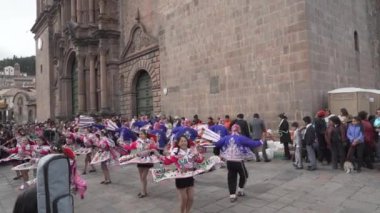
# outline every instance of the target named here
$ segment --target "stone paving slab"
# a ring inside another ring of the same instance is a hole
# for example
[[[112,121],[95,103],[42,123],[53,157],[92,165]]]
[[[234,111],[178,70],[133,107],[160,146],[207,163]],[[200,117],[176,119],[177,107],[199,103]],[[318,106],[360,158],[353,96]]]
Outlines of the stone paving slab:
[[[247,162],[246,165],[250,175],[246,187],[246,197],[238,199],[236,203],[229,203],[227,184],[227,169],[222,169],[196,177],[195,186],[195,199],[192,213],[220,212],[224,213],[245,212],[271,213],[276,212],[325,212],[329,213],[344,212],[380,212],[380,173],[378,167],[374,170],[364,170],[360,173],[346,174],[341,171],[334,171],[328,166],[319,165],[319,170],[312,172],[301,170],[295,170],[289,161],[274,160],[273,162],[265,163]],[[154,183],[150,176],[148,186],[149,196],[143,199],[136,198],[140,188],[136,166],[120,167],[116,166],[111,169],[112,185],[101,185],[102,176],[99,166],[97,173],[88,174],[84,176],[88,182],[89,187],[84,200],[75,197],[75,212],[92,213],[119,213],[126,212],[141,213],[145,212],[154,213],[178,213],[179,205],[178,196],[174,185],[174,181],[170,180],[159,183]],[[21,181],[12,180],[15,174],[10,169],[11,165],[0,165],[0,213],[11,213],[16,197],[20,193],[17,189]],[[79,157],[79,168],[83,168],[83,158]]]

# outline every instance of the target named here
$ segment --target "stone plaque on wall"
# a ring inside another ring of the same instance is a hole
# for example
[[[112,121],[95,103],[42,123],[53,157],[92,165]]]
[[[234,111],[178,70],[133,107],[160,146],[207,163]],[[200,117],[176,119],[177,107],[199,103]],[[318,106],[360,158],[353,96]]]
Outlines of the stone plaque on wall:
[[[218,94],[219,92],[219,76],[214,76],[210,78],[210,94]]]

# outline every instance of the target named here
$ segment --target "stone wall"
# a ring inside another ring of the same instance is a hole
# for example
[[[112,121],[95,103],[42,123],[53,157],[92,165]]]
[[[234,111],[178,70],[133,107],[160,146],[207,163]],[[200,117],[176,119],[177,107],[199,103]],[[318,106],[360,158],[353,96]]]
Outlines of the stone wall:
[[[52,116],[51,97],[51,83],[50,85],[51,77],[50,72],[52,68],[51,65],[50,51],[49,32],[48,33],[49,28],[46,27],[43,31],[36,35],[36,40],[41,37],[42,43],[42,49],[40,50],[36,47],[36,84],[37,102],[36,100],[37,106],[37,121],[44,121]]]
[[[376,8],[379,8],[379,4],[372,0],[351,1],[341,0],[330,1],[328,0],[307,0],[306,2],[310,49],[312,81],[313,93],[313,105],[315,110],[318,107],[323,107],[327,105],[327,91],[332,89],[351,86],[355,87],[372,88],[379,88],[380,84],[379,59],[379,38],[376,27]],[[355,49],[355,41],[354,34],[356,30],[358,37],[358,50]]]
[[[141,22],[145,26],[147,31],[159,39],[161,75],[161,89],[167,88],[167,95],[162,95],[161,106],[163,114],[190,116],[198,113],[204,121],[207,116],[221,117],[227,114],[234,116],[240,112],[251,116],[255,112],[261,113],[262,117],[275,121],[276,114],[287,111],[291,118],[301,119],[303,115],[312,113],[311,97],[307,94],[311,91],[310,84],[311,79],[308,73],[309,61],[306,26],[305,5],[304,0],[272,0],[250,1],[235,0],[215,1],[178,1],[172,0],[160,1],[145,0],[141,1],[125,1],[121,5],[122,22],[121,26],[123,43],[127,41],[129,29],[134,25],[130,23],[139,7]]]

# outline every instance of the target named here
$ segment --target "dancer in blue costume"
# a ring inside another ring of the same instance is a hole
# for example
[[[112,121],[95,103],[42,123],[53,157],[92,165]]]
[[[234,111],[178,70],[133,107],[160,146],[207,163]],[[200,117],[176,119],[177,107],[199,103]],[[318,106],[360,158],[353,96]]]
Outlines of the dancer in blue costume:
[[[227,160],[228,178],[228,183],[230,195],[230,201],[234,203],[237,199],[237,196],[244,196],[244,188],[248,174],[247,170],[244,164],[244,159],[249,155],[253,154],[250,150],[262,145],[260,141],[254,141],[247,137],[240,135],[240,129],[239,125],[235,124],[231,127],[232,134],[224,137],[218,141],[215,145],[216,148],[220,150],[220,156]],[[239,187],[236,196],[237,177],[238,173],[240,177],[239,183]]]

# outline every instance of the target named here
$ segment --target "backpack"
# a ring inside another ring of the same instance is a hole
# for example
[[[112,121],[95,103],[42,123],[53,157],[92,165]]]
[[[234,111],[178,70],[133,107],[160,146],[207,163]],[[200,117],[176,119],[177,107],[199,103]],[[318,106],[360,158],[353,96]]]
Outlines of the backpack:
[[[71,176],[70,163],[68,158],[61,154],[50,154],[40,159],[38,164],[37,171],[37,191],[38,213],[74,213],[73,198],[70,192],[70,178]]]

